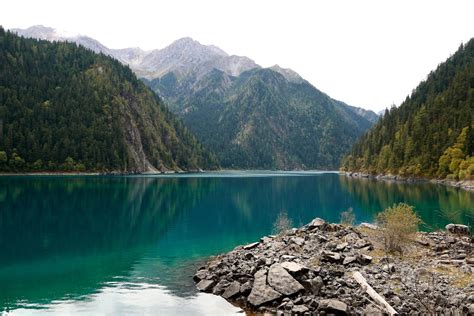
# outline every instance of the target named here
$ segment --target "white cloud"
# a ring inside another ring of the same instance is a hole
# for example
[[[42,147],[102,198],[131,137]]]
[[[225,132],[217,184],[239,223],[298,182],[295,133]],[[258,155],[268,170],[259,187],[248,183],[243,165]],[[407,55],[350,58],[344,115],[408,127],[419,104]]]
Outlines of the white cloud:
[[[279,65],[294,69],[318,88],[335,98],[353,105],[379,110],[393,103],[399,104],[426,75],[458,48],[461,42],[465,42],[473,36],[474,26],[474,2],[470,0],[436,1],[339,1],[312,1],[240,0],[236,1],[200,0],[148,1],[144,0],[124,1],[35,1],[17,0],[3,2],[0,14],[0,21],[6,28],[23,27],[40,24],[75,33],[87,34],[111,48],[138,46],[145,49],[160,48],[181,37],[190,36],[205,44],[215,44],[229,53],[248,56],[263,66]]]

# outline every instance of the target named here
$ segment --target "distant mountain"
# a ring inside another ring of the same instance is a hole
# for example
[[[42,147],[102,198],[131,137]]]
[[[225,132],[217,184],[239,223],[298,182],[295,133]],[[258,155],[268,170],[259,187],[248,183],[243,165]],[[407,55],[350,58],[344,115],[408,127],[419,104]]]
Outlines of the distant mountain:
[[[0,171],[103,171],[142,172],[169,169],[185,169],[212,168],[217,166],[215,160],[197,141],[175,116],[166,109],[161,100],[135,76],[131,70],[110,57],[96,54],[75,44],[60,42],[53,43],[20,37],[0,29]],[[48,30],[39,30],[36,35],[51,39]]]
[[[303,169],[336,169],[341,157],[361,134],[373,124],[358,113],[358,109],[332,99],[312,86],[304,80],[300,83],[289,81],[281,73],[268,69],[256,69],[247,71],[236,77],[215,69],[190,86],[183,88],[182,82],[173,73],[169,73],[161,78],[150,81],[149,85],[170,101],[172,108],[205,145],[216,153],[222,166],[229,168]]]
[[[144,51],[138,48],[112,49],[101,47],[82,35],[62,40],[72,41],[114,57],[128,66],[166,101],[171,110],[179,115],[200,141],[216,153],[225,168],[270,168],[274,169],[313,168],[337,169],[341,157],[358,137],[379,118],[375,113],[334,100],[315,88],[295,72],[276,65],[265,70],[247,57],[230,55],[215,46],[202,44],[190,38],[183,38],[162,49]],[[48,33],[43,27],[34,27],[17,33],[30,37],[43,36]],[[54,38],[54,30],[49,29],[49,38]]]
[[[446,178],[454,180],[474,179],[474,38],[466,44],[461,46],[457,52],[432,72],[428,76],[399,107],[391,107],[376,125],[356,143],[351,152],[344,160],[341,169],[351,171],[359,171],[375,174],[389,174],[415,177]]]

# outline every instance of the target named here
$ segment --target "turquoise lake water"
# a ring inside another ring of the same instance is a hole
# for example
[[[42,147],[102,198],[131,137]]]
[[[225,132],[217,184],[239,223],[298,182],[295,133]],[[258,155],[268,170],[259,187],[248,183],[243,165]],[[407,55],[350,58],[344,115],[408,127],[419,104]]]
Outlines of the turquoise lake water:
[[[286,212],[295,226],[303,225],[317,216],[338,223],[340,213],[352,206],[358,222],[373,220],[376,213],[397,202],[405,202],[414,206],[424,222],[423,230],[439,229],[452,222],[474,224],[474,193],[429,183],[408,184],[349,178],[333,173],[302,172],[222,172],[191,175],[111,177],[66,176],[62,177],[32,176],[0,177],[0,312],[16,315],[30,314],[139,315],[221,315],[237,313],[238,309],[216,296],[196,292],[192,278],[194,271],[209,257],[232,249],[238,245],[258,240],[261,236],[272,233],[272,225],[280,212]]]

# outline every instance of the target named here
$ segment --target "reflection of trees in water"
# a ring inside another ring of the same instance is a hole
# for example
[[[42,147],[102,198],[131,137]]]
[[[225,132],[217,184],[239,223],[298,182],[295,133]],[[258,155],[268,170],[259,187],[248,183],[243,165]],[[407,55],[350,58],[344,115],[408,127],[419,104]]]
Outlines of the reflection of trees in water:
[[[420,215],[425,223],[426,229],[431,229],[442,228],[447,222],[466,223],[474,214],[474,193],[450,187],[428,183],[407,183],[391,181],[380,181],[368,179],[352,178],[341,176],[340,179],[341,185],[346,192],[352,196],[357,203],[359,203],[358,207],[366,207],[373,215],[377,212],[395,203],[404,202],[415,206],[417,211]]]
[[[0,294],[0,307],[22,299],[32,303],[62,298],[67,294],[76,297],[92,293],[102,286],[103,282],[111,281],[116,275],[127,275],[135,264],[143,255],[143,246],[149,245],[158,240],[179,215],[179,212],[192,208],[211,188],[207,183],[200,183],[202,179],[185,179],[187,185],[183,185],[182,179],[130,178],[80,178],[0,178],[0,283],[2,287]]]

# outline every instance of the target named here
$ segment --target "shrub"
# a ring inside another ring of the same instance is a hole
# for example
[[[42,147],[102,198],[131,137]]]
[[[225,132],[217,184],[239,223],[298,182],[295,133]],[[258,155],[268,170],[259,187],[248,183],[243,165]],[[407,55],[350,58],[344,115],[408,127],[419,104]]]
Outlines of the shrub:
[[[377,223],[380,228],[381,239],[382,239],[386,252],[391,253],[397,252],[403,255],[403,249],[408,245],[411,240],[413,235],[418,231],[418,227],[421,222],[420,219],[414,211],[412,206],[410,206],[404,203],[398,203],[400,204],[395,204],[377,215]]]
[[[353,226],[355,222],[355,214],[353,211],[352,207],[350,207],[350,208],[340,214],[340,223],[344,225],[351,226]]]
[[[279,234],[288,230],[292,228],[292,223],[291,219],[288,216],[287,212],[283,210],[278,214],[277,218],[273,224],[273,233],[275,234]]]

